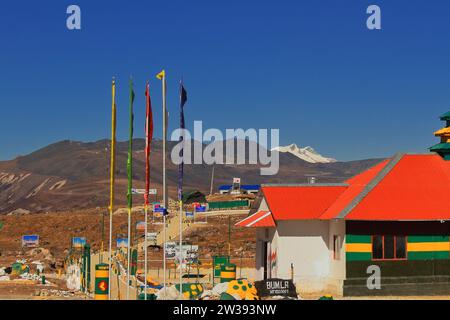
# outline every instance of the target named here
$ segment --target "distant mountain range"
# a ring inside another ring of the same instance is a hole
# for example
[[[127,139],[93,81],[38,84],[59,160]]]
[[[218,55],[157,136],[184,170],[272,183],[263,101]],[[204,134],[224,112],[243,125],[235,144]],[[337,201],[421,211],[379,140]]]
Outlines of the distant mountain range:
[[[19,157],[13,160],[0,162],[0,214],[6,214],[16,210],[20,212],[46,212],[101,207],[106,208],[109,200],[109,160],[110,140],[103,140],[87,143],[67,140],[55,143],[24,156]],[[315,176],[317,182],[340,182],[378,163],[381,159],[372,159],[344,162],[339,162],[321,156],[309,148],[295,148],[290,152],[279,152],[280,168],[278,174],[273,176],[260,176],[260,165],[245,164],[241,165],[231,164],[215,165],[214,184],[214,192],[218,189],[219,185],[231,183],[233,177],[240,177],[243,184],[284,183],[306,183],[308,176]],[[185,165],[184,190],[196,189],[209,194],[212,165],[198,164],[194,165]],[[116,164],[116,203],[123,206],[126,202],[126,165],[128,142],[118,142]],[[144,152],[145,140],[135,138],[133,149],[133,188],[144,188],[145,165]],[[154,140],[152,144],[151,163],[151,187],[156,188],[161,195],[162,173],[162,140]],[[169,160],[167,166],[167,179],[170,197],[175,197],[178,178],[178,167]],[[167,156],[170,160],[170,152],[177,142],[168,142]],[[139,205],[143,203],[142,195],[134,197],[134,204]],[[247,149],[252,142],[245,141]]]
[[[272,149],[272,151],[276,150],[281,153],[289,153],[307,162],[312,163],[328,163],[337,162],[336,159],[324,157],[311,147],[309,146],[301,148],[294,144],[289,145],[277,147]]]

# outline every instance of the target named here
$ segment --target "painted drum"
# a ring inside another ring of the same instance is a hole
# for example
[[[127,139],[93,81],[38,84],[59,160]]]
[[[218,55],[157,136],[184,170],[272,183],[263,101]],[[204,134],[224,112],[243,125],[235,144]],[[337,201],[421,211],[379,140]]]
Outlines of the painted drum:
[[[229,282],[236,279],[236,266],[235,264],[227,263],[228,264],[224,264],[221,266],[220,281],[221,283],[228,282]]]
[[[97,264],[95,267],[95,300],[108,300],[109,280],[109,265],[107,264]]]

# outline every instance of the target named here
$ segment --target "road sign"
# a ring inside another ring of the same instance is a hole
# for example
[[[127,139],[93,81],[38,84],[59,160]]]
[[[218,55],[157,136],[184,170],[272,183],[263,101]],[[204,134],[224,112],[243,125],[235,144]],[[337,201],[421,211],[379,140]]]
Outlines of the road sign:
[[[145,194],[145,189],[139,189],[133,188],[132,190],[132,194]],[[151,195],[156,195],[157,193],[157,189],[149,189],[149,190],[148,194]]]
[[[191,219],[195,218],[194,217],[194,212],[186,212],[185,215],[186,213],[186,218]]]
[[[139,231],[145,231],[145,221],[140,221],[136,223],[136,230]]]
[[[147,240],[150,241],[156,241],[157,239],[157,233],[147,233]]]
[[[195,211],[198,212],[206,212],[206,206],[199,206],[195,208]]]
[[[73,237],[72,240],[72,247],[75,248],[83,248],[86,243],[86,238],[84,237]]]
[[[23,235],[22,238],[22,247],[37,247],[39,244],[39,235]]]
[[[163,207],[159,206],[160,207],[155,207],[154,209],[154,213],[157,213],[157,216],[163,215],[167,215],[168,213],[167,209]]]
[[[128,238],[117,238],[116,243],[117,248],[127,248],[128,244]]]
[[[255,281],[255,287],[257,288],[258,294],[262,297],[274,296],[297,297],[296,288],[292,280],[291,279],[287,279],[271,278],[273,279],[268,279],[260,281]]]

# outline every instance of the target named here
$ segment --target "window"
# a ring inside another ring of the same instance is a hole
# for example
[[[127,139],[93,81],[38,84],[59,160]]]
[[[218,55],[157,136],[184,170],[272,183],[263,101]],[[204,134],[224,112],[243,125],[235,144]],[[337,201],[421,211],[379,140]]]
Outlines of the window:
[[[406,259],[406,236],[399,236],[387,235],[383,236],[379,235],[372,236],[372,258],[375,260],[393,260]]]
[[[336,260],[340,260],[340,237],[338,235],[334,235],[333,238],[333,259]]]
[[[373,236],[372,245],[372,255],[373,259],[383,259],[383,237],[381,236]]]

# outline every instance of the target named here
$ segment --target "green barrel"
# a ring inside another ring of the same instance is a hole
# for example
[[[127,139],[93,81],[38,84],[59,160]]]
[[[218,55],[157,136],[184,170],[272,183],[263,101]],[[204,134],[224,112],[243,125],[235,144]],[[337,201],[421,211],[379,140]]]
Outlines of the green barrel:
[[[221,283],[228,282],[229,282],[236,279],[236,266],[235,264],[227,263],[228,264],[224,264],[221,266],[220,281]]]
[[[229,262],[229,256],[213,256],[213,263],[214,273],[214,277],[220,277],[221,270],[221,266],[224,264],[230,263]]]
[[[95,300],[108,300],[109,280],[109,266],[108,264],[100,263],[102,264],[97,264],[95,267]]]

